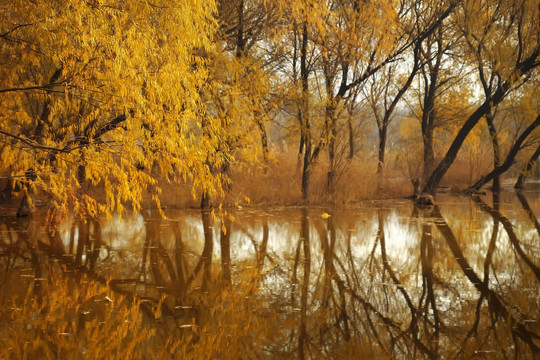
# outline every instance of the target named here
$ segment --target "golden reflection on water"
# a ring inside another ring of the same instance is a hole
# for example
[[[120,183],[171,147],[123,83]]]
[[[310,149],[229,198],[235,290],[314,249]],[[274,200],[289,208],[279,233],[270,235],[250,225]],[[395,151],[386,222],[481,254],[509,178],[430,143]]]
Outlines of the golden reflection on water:
[[[478,198],[438,196],[439,207],[418,208],[408,200],[367,203],[357,207],[244,209],[226,215],[199,211],[169,211],[167,221],[149,212],[110,219],[66,219],[56,228],[45,227],[43,216],[24,221],[7,216],[0,218],[0,337],[6,346],[0,348],[0,358],[89,358],[91,352],[124,359],[127,351],[135,358],[325,358],[468,359],[474,357],[533,359],[540,357],[540,228],[537,217],[540,207],[538,193],[522,194],[506,193]]]

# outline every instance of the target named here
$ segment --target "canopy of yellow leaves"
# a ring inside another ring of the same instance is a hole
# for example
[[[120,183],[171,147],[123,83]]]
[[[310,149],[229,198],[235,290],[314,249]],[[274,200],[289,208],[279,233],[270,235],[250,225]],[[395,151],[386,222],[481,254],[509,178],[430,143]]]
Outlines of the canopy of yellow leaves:
[[[208,117],[201,94],[208,85],[207,54],[213,51],[216,23],[212,15],[216,5],[211,1],[175,1],[171,0],[141,1],[80,1],[68,0],[31,2],[16,0],[0,4],[0,130],[2,134],[0,145],[0,172],[21,178],[29,168],[36,172],[36,180],[30,185],[39,187],[51,195],[57,207],[93,213],[100,211],[123,211],[123,204],[130,203],[138,210],[143,191],[156,185],[156,173],[170,177],[190,177],[197,186],[216,188],[205,160],[213,147],[211,137],[201,135],[201,118]],[[104,188],[106,204],[101,206],[91,197],[78,195],[83,180]],[[153,188],[157,202],[159,189]]]

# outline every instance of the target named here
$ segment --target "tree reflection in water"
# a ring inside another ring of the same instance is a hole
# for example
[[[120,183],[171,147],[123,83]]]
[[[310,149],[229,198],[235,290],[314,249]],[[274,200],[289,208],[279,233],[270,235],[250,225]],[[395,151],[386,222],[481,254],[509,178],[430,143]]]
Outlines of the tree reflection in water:
[[[56,278],[68,279],[77,311],[66,310],[64,317],[78,324],[77,341],[84,345],[94,320],[113,322],[103,307],[110,299],[105,290],[84,296],[81,290],[94,282],[120,296],[127,309],[134,302],[144,315],[140,328],[152,330],[136,345],[144,352],[165,358],[286,358],[312,359],[327,358],[463,359],[492,357],[527,359],[540,357],[539,294],[540,268],[538,219],[524,192],[503,202],[495,192],[490,204],[483,198],[443,198],[440,206],[419,208],[408,202],[387,203],[356,209],[293,208],[268,211],[247,210],[219,217],[210,211],[171,213],[167,221],[149,214],[114,225],[125,238],[121,241],[113,240],[108,230],[112,225],[94,218],[68,220],[58,229],[43,227],[44,219],[21,220],[5,216],[1,218],[1,310],[4,315],[21,305],[24,297],[46,305],[55,290]],[[15,315],[0,320],[0,337],[5,338],[17,327]],[[49,335],[46,347],[58,350],[62,345]],[[0,355],[17,356],[13,349]]]

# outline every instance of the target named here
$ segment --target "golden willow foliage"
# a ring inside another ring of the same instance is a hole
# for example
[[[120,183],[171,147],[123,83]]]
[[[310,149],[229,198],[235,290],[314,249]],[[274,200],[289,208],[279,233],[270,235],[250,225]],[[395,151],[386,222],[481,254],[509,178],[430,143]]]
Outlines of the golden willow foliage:
[[[260,132],[259,125],[265,122],[265,117],[269,107],[273,107],[273,102],[267,99],[269,91],[270,77],[261,66],[260,60],[252,56],[243,56],[239,57],[227,51],[213,53],[211,64],[208,64],[209,78],[208,82],[211,86],[205,89],[203,97],[205,101],[208,116],[203,131],[209,135],[211,145],[215,152],[207,160],[215,171],[213,176],[221,176],[221,182],[226,183],[230,181],[224,170],[232,165],[257,164],[262,157],[261,147],[256,145],[260,143]],[[206,192],[212,188],[204,188]]]
[[[223,192],[232,166],[266,160],[269,146],[265,127],[271,115],[279,114],[312,150],[310,164],[324,151],[328,151],[331,163],[338,144],[354,144],[344,139],[359,132],[346,117],[345,108],[362,103],[361,89],[371,76],[392,77],[386,83],[399,83],[418,46],[422,50],[440,28],[442,39],[456,39],[444,55],[450,77],[456,64],[483,73],[494,81],[493,92],[501,103],[508,93],[535,75],[538,59],[538,4],[536,0],[489,1],[485,0],[428,0],[342,1],[222,0],[217,5],[211,1],[61,0],[50,2],[13,0],[0,4],[0,175],[19,180],[27,194],[37,189],[51,198],[54,208],[91,214],[121,212],[127,204],[139,211],[144,193],[150,194],[159,207],[161,182],[188,183],[194,196],[203,193],[211,197]],[[434,103],[451,107],[458,103],[460,109],[438,109],[440,114],[455,114],[458,128],[467,122],[463,107],[477,100],[478,79],[473,76],[448,83],[451,88]],[[453,146],[449,158],[455,158],[459,145]],[[476,116],[467,125],[476,126]],[[395,71],[384,72],[391,65]]]
[[[461,10],[455,14],[456,25],[462,32],[469,47],[466,55],[474,60],[485,71],[489,70],[506,80],[516,81],[514,70],[517,64],[526,59],[538,50],[540,39],[540,26],[538,22],[540,9],[536,0],[489,1],[476,0],[463,1]]]
[[[143,192],[150,188],[155,201],[159,204],[158,174],[169,180],[191,180],[194,188],[221,188],[205,161],[213,151],[216,139],[201,131],[201,122],[213,116],[207,113],[202,93],[208,86],[208,53],[213,51],[212,37],[217,28],[212,15],[216,6],[210,1],[88,1],[84,2],[69,0],[28,2],[15,0],[0,4],[0,152],[0,172],[22,179],[29,169],[35,171],[35,181],[26,182],[50,194],[56,207],[94,214],[99,211],[122,211],[126,202],[139,210]],[[107,205],[101,205],[93,198],[79,193],[84,180],[103,189]]]

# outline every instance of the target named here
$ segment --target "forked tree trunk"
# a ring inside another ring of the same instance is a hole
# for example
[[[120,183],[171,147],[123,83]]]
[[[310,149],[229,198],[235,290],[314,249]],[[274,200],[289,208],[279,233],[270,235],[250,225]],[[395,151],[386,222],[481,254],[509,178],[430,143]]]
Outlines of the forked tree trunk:
[[[517,155],[520,151],[521,147],[527,138],[540,124],[540,115],[538,115],[534,122],[529,125],[518,138],[510,150],[505,160],[501,165],[496,167],[489,173],[477,181],[474,185],[468,189],[478,191],[483,186],[496,177],[501,175],[507,171],[513,164]]]
[[[516,189],[521,189],[523,188],[526,177],[530,174],[531,171],[533,166],[540,155],[540,145],[539,145],[536,150],[527,163],[524,169],[522,170],[514,187]]]
[[[427,181],[423,189],[424,193],[434,194],[442,179],[456,158],[459,151],[469,133],[476,125],[485,114],[489,111],[491,107],[499,104],[507,95],[512,82],[503,82],[497,89],[490,100],[486,100],[474,113],[470,115],[461,128],[455,138],[443,159],[435,169]],[[529,57],[518,63],[513,74],[513,78],[517,79],[526,74],[533,69],[539,66],[538,59],[540,55],[540,49],[536,49]]]
[[[423,193],[434,194],[440,183],[440,182],[456,158],[459,151],[465,140],[470,132],[487,112],[490,107],[488,102],[486,101],[472,114],[468,118],[459,131],[443,159],[433,171],[427,180],[422,191]],[[498,89],[492,98],[492,105],[499,104],[506,96],[509,85],[505,83],[500,87]]]

